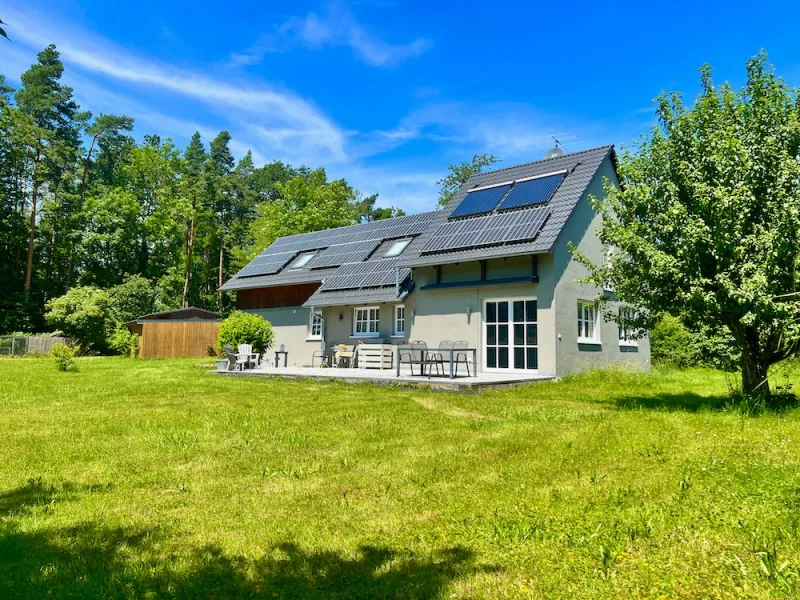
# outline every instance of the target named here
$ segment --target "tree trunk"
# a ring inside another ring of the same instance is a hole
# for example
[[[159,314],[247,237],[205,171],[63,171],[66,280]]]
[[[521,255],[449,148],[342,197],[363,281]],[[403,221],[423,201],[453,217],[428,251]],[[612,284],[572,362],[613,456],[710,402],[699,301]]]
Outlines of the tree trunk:
[[[36,167],[40,159],[40,150],[37,149],[34,169],[33,174],[33,184],[31,205],[30,224],[29,242],[26,271],[25,284],[25,296],[29,299],[32,286],[32,275],[34,254],[34,250],[36,223],[36,212],[38,197],[39,183],[36,174]]]
[[[196,215],[196,210],[193,202],[193,212],[190,220],[187,243],[186,255],[186,266],[184,284],[182,303],[183,308],[188,308],[188,300],[192,263],[194,240],[194,235]]]
[[[742,352],[741,358],[742,378],[742,390],[745,395],[756,397],[768,398],[770,394],[768,378],[768,364],[758,352],[745,349]]]
[[[220,312],[223,308],[223,293],[220,289],[224,283],[223,278],[224,250],[224,240],[222,236],[220,238],[219,260],[218,267],[218,282],[217,286],[218,294],[218,304]]]

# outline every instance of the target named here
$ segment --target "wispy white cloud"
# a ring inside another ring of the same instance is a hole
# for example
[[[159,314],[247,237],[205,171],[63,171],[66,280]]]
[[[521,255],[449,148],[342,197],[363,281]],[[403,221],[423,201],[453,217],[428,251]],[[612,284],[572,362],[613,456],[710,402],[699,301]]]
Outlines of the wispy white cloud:
[[[274,142],[287,141],[292,145],[276,145],[272,149],[275,154],[300,158],[303,153],[316,160],[345,160],[345,136],[339,127],[310,102],[290,91],[247,80],[234,82],[212,77],[203,72],[163,64],[155,60],[134,55],[103,39],[60,22],[56,25],[41,14],[8,6],[4,9],[4,17],[27,25],[16,32],[19,43],[36,48],[55,42],[66,64],[112,80],[117,84],[144,86],[153,91],[181,97],[205,105],[218,113],[234,111],[239,118],[265,131],[275,130],[282,133],[271,137]],[[285,135],[285,131],[292,131],[292,136]]]
[[[373,132],[364,136],[361,152],[367,154],[377,154],[391,151],[400,146],[415,141],[424,141],[447,146],[451,153],[467,155],[483,152],[493,153],[505,159],[515,159],[532,160],[545,150],[553,146],[555,136],[563,143],[579,144],[573,132],[587,133],[585,125],[576,123],[570,124],[538,112],[527,105],[510,103],[474,104],[462,102],[442,102],[429,105],[414,111],[405,117],[392,129]]]
[[[294,17],[285,21],[263,36],[246,51],[231,53],[229,64],[236,66],[257,64],[268,54],[287,50],[299,43],[307,48],[315,50],[330,47],[350,47],[358,58],[369,65],[377,67],[390,67],[422,54],[432,46],[431,41],[421,37],[405,43],[393,43],[385,40],[359,22],[343,2],[328,3],[325,14],[311,12],[302,17]]]

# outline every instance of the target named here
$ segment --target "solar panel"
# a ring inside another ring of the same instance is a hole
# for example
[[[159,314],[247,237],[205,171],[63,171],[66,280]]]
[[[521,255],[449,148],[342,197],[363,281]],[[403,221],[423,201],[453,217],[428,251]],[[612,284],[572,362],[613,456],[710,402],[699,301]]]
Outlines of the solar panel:
[[[469,191],[466,196],[462,201],[450,215],[450,218],[481,214],[490,212],[494,209],[511,186],[509,185],[502,185],[494,187],[485,188],[474,191]]]
[[[327,278],[320,289],[326,291],[345,289],[355,289],[367,287],[380,287],[392,285],[396,282],[396,275],[395,271],[396,261],[392,260],[383,260],[374,262],[346,264],[339,268],[335,274]],[[410,269],[405,268],[400,271],[401,282],[410,274]]]
[[[375,239],[371,240],[335,245],[328,248],[316,256],[307,266],[312,269],[339,266],[352,262],[360,262],[367,258],[381,242],[381,240]]]
[[[295,252],[281,252],[281,253],[266,255],[263,254],[258,256],[241,270],[237,273],[236,277],[247,277],[272,274],[276,273],[290,260],[294,257]]]
[[[490,215],[473,219],[449,222],[442,225],[437,229],[422,249],[422,254],[465,248],[490,245],[534,239],[541,228],[550,212],[547,206],[521,211],[516,211],[507,213]]]
[[[552,175],[537,178],[516,183],[509,193],[506,195],[499,207],[498,210],[504,210],[545,203],[548,202],[566,176],[566,173],[560,173]]]

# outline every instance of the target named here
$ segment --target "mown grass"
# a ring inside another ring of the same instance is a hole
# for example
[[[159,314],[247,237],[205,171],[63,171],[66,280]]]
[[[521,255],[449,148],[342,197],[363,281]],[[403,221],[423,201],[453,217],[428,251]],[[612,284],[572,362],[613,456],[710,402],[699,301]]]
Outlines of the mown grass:
[[[726,377],[713,371],[657,372],[646,376],[604,371],[511,391],[465,395],[312,382],[288,382],[206,376],[201,361],[140,361],[79,358],[79,373],[58,373],[48,359],[0,359],[0,597],[280,598],[794,598],[800,591],[800,411],[790,410],[749,419],[726,407]]]

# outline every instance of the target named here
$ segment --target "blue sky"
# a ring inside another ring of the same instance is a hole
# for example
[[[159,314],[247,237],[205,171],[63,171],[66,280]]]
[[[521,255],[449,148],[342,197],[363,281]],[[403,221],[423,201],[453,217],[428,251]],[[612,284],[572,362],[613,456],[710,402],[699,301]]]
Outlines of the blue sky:
[[[0,45],[0,70],[13,84],[47,43],[56,42],[66,66],[65,79],[84,108],[99,112],[125,113],[137,119],[136,136],[157,132],[183,147],[196,129],[209,141],[221,128],[230,130],[238,157],[251,148],[258,164],[279,158],[294,165],[325,166],[332,177],[344,177],[364,193],[380,193],[381,203],[419,212],[436,206],[437,182],[448,165],[486,151],[496,154],[505,166],[539,159],[557,136],[569,151],[610,143],[627,146],[653,125],[652,99],[662,90],[680,90],[693,97],[698,87],[697,69],[706,61],[714,66],[717,80],[742,85],[745,60],[763,48],[789,84],[800,85],[800,45],[796,44],[800,2],[674,2],[667,5],[641,2],[393,2],[389,0],[342,2],[188,2],[143,0],[130,7],[102,0],[18,1],[3,2],[0,14],[14,43]]]

